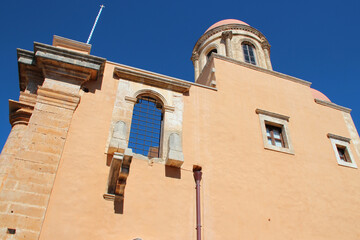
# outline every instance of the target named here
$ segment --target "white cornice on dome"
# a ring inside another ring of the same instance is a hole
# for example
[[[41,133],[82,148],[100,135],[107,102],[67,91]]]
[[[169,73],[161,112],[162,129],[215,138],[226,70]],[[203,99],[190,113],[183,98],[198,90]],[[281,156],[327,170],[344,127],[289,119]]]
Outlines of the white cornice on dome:
[[[270,49],[270,45],[271,46],[265,36],[258,30],[248,25],[238,24],[227,24],[225,25],[221,25],[212,29],[209,30],[202,35],[196,43],[193,49],[193,54],[197,52],[202,44],[208,39],[212,36],[220,32],[231,30],[240,30],[247,31],[254,34],[261,39],[262,42],[266,44],[263,45],[266,46]]]

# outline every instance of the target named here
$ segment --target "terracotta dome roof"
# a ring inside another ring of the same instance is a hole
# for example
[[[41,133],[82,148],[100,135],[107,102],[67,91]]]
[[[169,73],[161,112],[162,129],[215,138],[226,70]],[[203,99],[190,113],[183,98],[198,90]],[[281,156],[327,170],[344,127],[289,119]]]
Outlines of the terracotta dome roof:
[[[314,99],[319,99],[325,101],[331,102],[329,98],[324,94],[317,90],[312,88],[310,88],[311,90],[312,96],[313,94]]]
[[[250,25],[242,21],[234,19],[224,19],[226,20],[222,20],[218,22],[217,22],[208,28],[205,32],[206,32],[219,26],[230,24],[240,24],[250,26]]]

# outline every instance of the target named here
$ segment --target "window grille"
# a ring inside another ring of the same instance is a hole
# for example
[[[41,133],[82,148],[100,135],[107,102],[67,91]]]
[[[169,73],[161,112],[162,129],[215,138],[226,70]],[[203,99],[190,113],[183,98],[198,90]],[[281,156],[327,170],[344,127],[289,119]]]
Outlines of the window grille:
[[[249,44],[242,44],[243,51],[244,55],[245,62],[250,63],[254,65],[256,65],[255,57],[254,52],[254,51],[253,47]]]
[[[160,150],[161,128],[163,116],[162,110],[162,106],[160,102],[153,98],[145,96],[142,96],[138,98],[137,102],[134,107],[130,133],[129,144],[129,148],[132,148],[133,152],[136,153],[141,154],[150,158],[156,158],[160,157]]]

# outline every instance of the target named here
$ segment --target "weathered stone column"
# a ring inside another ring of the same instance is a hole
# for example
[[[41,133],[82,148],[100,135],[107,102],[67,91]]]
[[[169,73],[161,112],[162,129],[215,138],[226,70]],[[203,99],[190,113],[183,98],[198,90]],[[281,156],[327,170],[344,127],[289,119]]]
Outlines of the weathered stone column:
[[[226,31],[222,33],[222,37],[225,42],[226,54],[227,57],[231,57],[231,59],[233,55],[232,52],[232,47],[231,43],[232,35],[233,37],[232,31]]]
[[[195,81],[196,81],[200,73],[199,72],[199,57],[198,53],[193,53],[191,59],[193,61],[194,69]]]
[[[25,71],[29,68],[39,68],[44,76],[43,84],[37,88],[37,96],[30,120],[24,132],[17,151],[8,162],[2,162],[1,168],[5,169],[0,189],[0,240],[6,235],[8,230],[14,234],[12,239],[38,239],[59,164],[73,114],[80,100],[79,90],[82,83],[89,80],[96,80],[103,68],[104,59],[99,58],[43,44],[34,43],[34,53],[26,55],[31,59],[21,59],[20,71]],[[14,122],[23,122],[20,112],[14,111],[18,116]],[[21,66],[25,64],[29,67]]]
[[[264,51],[265,56],[265,60],[267,67],[267,69],[272,70],[272,66],[270,58],[270,45],[267,41],[263,41],[262,44],[261,44]]]

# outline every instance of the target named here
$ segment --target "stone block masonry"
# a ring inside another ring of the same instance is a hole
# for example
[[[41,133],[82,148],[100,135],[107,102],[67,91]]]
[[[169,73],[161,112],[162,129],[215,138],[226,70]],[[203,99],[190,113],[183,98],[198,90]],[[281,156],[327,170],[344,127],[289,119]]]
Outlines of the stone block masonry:
[[[70,41],[60,38],[56,38],[56,44],[51,46],[34,42],[34,52],[18,49],[18,56],[20,87],[20,96],[19,101],[9,100],[11,132],[0,157],[0,239],[25,239],[30,240],[39,238],[50,196],[73,114],[80,101],[80,86],[87,81],[96,81],[101,77],[105,62],[105,59],[78,52],[73,49],[74,41]],[[77,42],[76,46],[90,47],[86,44]],[[62,47],[58,49],[59,42]]]
[[[71,122],[71,118],[76,106],[74,103],[72,110],[68,106],[69,99],[64,100],[63,104],[58,98],[55,106],[52,101],[47,102],[43,101],[41,103],[37,102],[28,125],[22,137],[20,149],[16,140],[12,147],[10,142],[5,149],[8,153],[1,157],[1,173],[0,206],[0,239],[9,239],[6,237],[13,237],[10,239],[38,239],[57,169],[65,142],[67,133]],[[71,97],[71,102],[79,102],[79,97],[75,95]],[[16,229],[15,235],[7,233],[9,228]],[[65,109],[60,105],[67,106]]]

